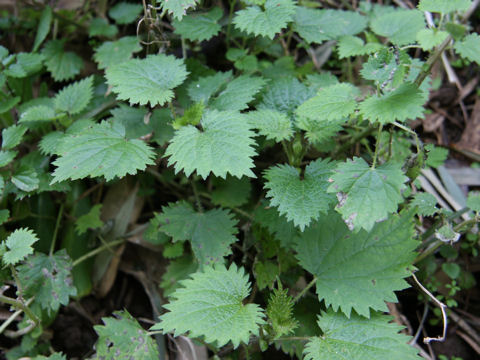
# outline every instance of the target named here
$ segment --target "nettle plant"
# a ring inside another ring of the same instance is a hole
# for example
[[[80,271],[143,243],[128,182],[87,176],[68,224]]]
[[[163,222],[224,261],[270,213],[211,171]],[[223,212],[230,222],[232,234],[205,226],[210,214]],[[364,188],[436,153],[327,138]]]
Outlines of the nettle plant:
[[[2,277],[5,283],[0,299],[25,315],[16,330],[6,330],[15,317],[1,325],[1,332],[23,337],[21,345],[11,350],[7,357],[34,356],[48,348],[41,336],[64,304],[90,293],[104,273],[115,256],[111,252],[133,234],[127,228],[137,195],[153,199],[161,190],[169,194],[141,230],[142,240],[161,250],[168,265],[159,285],[164,296],[163,313],[147,332],[125,309],[103,320],[105,324],[94,326],[98,336],[94,359],[158,359],[162,354],[162,334],[185,335],[207,346],[217,357],[238,358],[273,347],[304,359],[415,359],[419,353],[387,313],[386,302],[397,302],[395,292],[409,287],[406,279],[438,248],[468,232],[471,239],[480,209],[480,194],[470,193],[467,208],[455,213],[437,209],[435,197],[422,191],[415,179],[423,168],[439,166],[447,156],[443,149],[423,145],[408,122],[423,117],[432,82],[429,71],[443,53],[480,65],[480,36],[470,30],[467,22],[474,9],[470,0],[420,0],[417,10],[360,2],[357,10],[319,9],[319,3],[310,1],[274,0],[228,1],[162,0],[144,4],[118,2],[99,17],[88,11],[83,17],[36,2],[24,24],[12,16],[4,18],[2,27],[36,29],[31,51],[14,53],[0,46],[1,121],[3,126],[0,159]],[[137,183],[109,218],[104,213],[101,188],[112,189],[127,181]],[[89,36],[96,68],[83,69],[86,60],[68,47],[68,38],[74,39],[82,31]],[[419,217],[431,217],[434,225],[426,234],[418,232]],[[470,214],[463,223],[456,222],[460,214]],[[55,352],[49,359],[66,358]],[[136,27],[137,35],[124,35]]]

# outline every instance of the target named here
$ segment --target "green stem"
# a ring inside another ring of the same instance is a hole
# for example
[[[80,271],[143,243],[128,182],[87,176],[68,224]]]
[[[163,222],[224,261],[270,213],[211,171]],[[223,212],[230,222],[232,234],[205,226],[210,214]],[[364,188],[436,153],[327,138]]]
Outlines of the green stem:
[[[82,256],[78,258],[74,261],[73,262],[72,266],[74,267],[78,265],[84,261],[98,254],[107,249],[109,249],[117,245],[124,243],[125,239],[120,239],[107,243],[105,243],[101,246]]]
[[[18,294],[18,298],[21,300],[19,301],[23,301],[23,288],[19,278],[16,270],[13,265],[10,265],[10,269],[16,285],[17,286]]]
[[[5,296],[1,294],[0,295],[0,302],[6,303],[11,305],[21,310],[34,322],[36,326],[40,324],[40,321],[38,317],[33,313],[29,307],[25,305],[22,301]]]
[[[230,47],[230,37],[232,22],[233,17],[234,9],[236,5],[237,0],[231,0],[230,3],[230,7],[229,12],[227,29],[226,34],[226,39],[227,49],[231,48]]]
[[[23,311],[23,309],[19,309],[11,315],[8,319],[4,321],[0,327],[0,334],[2,334],[5,330]],[[35,298],[30,298],[24,305],[27,307],[31,304],[34,299]]]
[[[203,213],[204,209],[202,205],[198,191],[196,185],[195,181],[193,179],[191,180],[192,186],[192,187],[195,199],[199,212]]]
[[[273,339],[273,341],[290,341],[294,340],[307,341],[311,340],[311,337],[298,337],[292,336],[294,337],[282,337],[277,339]]]
[[[288,161],[290,165],[293,165],[294,161],[292,154],[287,145],[285,141],[283,140],[281,141],[282,147],[287,157]]]
[[[308,291],[310,288],[314,286],[317,280],[317,278],[315,275],[314,277],[308,285],[293,299],[294,303],[298,302]]]
[[[241,209],[234,207],[235,208],[230,208],[235,212],[236,212],[241,215],[250,220],[252,220],[255,218],[252,215]]]
[[[49,255],[52,256],[54,251],[57,238],[60,225],[61,219],[63,215],[64,208],[64,204],[62,203],[58,214],[54,231],[50,247]]]
[[[383,128],[383,124],[381,123],[380,123],[378,128],[378,132],[376,142],[374,155],[373,159],[372,166],[371,165],[372,170],[375,169],[377,161],[380,144],[381,133]]]
[[[368,127],[361,132],[356,135],[355,135],[346,143],[342,145],[339,149],[335,151],[335,155],[343,155],[346,150],[347,150],[357,143],[362,139],[369,136],[374,130],[374,129],[370,124]]]
[[[452,40],[452,36],[450,34],[436,49],[430,56],[424,66],[422,71],[420,73],[415,81],[416,86],[420,86],[424,80],[430,73],[433,66],[438,60],[443,52]]]

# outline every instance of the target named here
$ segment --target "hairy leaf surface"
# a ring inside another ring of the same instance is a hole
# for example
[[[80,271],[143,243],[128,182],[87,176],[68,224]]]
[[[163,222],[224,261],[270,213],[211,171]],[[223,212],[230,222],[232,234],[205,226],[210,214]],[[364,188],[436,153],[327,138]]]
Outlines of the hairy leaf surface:
[[[277,207],[280,214],[286,214],[287,220],[291,221],[303,231],[305,227],[309,225],[312,219],[317,219],[321,212],[326,213],[329,207],[333,202],[335,198],[326,192],[328,185],[328,180],[336,163],[319,159],[310,163],[305,169],[303,179],[301,178],[298,170],[290,165],[280,165],[272,167],[266,170],[264,175],[266,180],[265,187],[267,190],[267,197],[271,198],[270,204]]]
[[[324,333],[323,337],[314,337],[307,344],[304,352],[306,360],[362,360],[366,359],[373,360],[416,360],[420,359],[415,348],[407,344],[409,337],[398,332],[403,328],[392,321],[394,317],[375,313],[369,319],[353,314],[349,319],[340,313],[329,310],[318,317],[318,324]]]
[[[447,14],[451,12],[455,12],[456,11],[461,12],[465,11],[471,6],[472,2],[471,0],[421,0],[418,5],[418,9],[422,11],[434,12],[439,13]]]
[[[63,81],[71,79],[78,75],[84,66],[82,58],[73,52],[64,50],[65,40],[51,40],[44,45],[42,52],[45,58],[45,64],[55,81]]]
[[[167,11],[174,19],[180,20],[184,17],[189,9],[194,9],[199,1],[197,0],[160,0],[160,3],[163,9]]]
[[[407,282],[403,279],[411,275],[407,269],[415,257],[414,249],[419,245],[413,238],[413,212],[407,213],[401,216],[393,215],[386,221],[375,225],[370,232],[362,230],[355,233],[350,232],[348,228],[339,215],[331,211],[327,216],[323,216],[303,232],[298,239],[297,246],[297,257],[302,267],[317,277],[316,290],[320,300],[324,300],[327,306],[331,306],[336,312],[339,308],[349,317],[352,309],[361,315],[369,317],[369,309],[381,311],[388,311],[385,302],[397,302],[394,292],[408,287]]]
[[[93,93],[93,78],[91,76],[82,80],[71,84],[61,90],[56,96],[54,100],[55,107],[57,111],[63,111],[68,113],[72,115],[79,113],[86,108],[91,100]]]
[[[404,183],[409,179],[402,172],[400,164],[392,163],[385,163],[373,169],[361,158],[355,158],[344,163],[339,163],[336,168],[334,173],[331,177],[331,184],[327,191],[336,193],[339,200],[336,210],[341,214],[350,227],[357,229],[362,228],[368,231],[372,229],[375,223],[386,219],[389,214],[397,211],[397,206],[403,199],[401,192],[405,187]]]
[[[218,7],[215,7],[207,13],[200,13],[187,15],[180,21],[174,20],[173,25],[176,33],[180,35],[184,38],[193,41],[202,41],[207,40],[218,34],[222,27],[218,23],[223,14],[222,10]]]
[[[384,14],[374,18],[371,24],[372,30],[377,34],[388,38],[395,45],[400,46],[414,43],[416,40],[416,34],[421,30],[425,28],[425,21],[423,13],[417,10],[398,9],[398,10]]]
[[[456,42],[454,47],[456,52],[462,57],[475,62],[480,65],[480,35],[474,33],[467,35],[461,42]]]
[[[207,267],[203,271],[192,274],[190,279],[181,281],[183,287],[178,289],[172,294],[170,303],[164,306],[169,311],[160,317],[160,322],[151,329],[167,332],[174,332],[175,336],[187,333],[191,337],[203,336],[206,342],[216,342],[219,348],[231,341],[235,349],[241,343],[248,343],[251,335],[258,335],[260,325],[264,323],[262,309],[256,304],[245,304],[241,302],[250,294],[250,284],[243,268],[238,268],[233,263],[228,270],[222,264],[215,268]]]
[[[126,61],[130,59],[133,53],[136,53],[142,50],[142,48],[137,38],[132,36],[126,36],[114,41],[106,41],[96,49],[93,58],[98,64],[98,69],[104,69],[114,65],[116,65]]]
[[[274,110],[266,109],[260,109],[262,110],[252,111],[247,114],[248,120],[252,127],[258,130],[260,134],[264,136],[268,139],[274,140],[279,143],[283,140],[287,140],[293,136],[293,128],[290,120],[286,114]]]
[[[5,242],[6,248],[7,249],[2,258],[4,264],[9,265],[15,265],[29,255],[33,253],[32,245],[39,240],[35,233],[31,230],[27,228],[22,228],[16,230],[8,236]]]
[[[243,176],[256,177],[250,169],[254,166],[252,158],[255,154],[253,147],[254,141],[254,134],[246,120],[244,115],[233,111],[220,111],[212,110],[205,112],[201,121],[202,131],[191,125],[182,127],[176,132],[167,149],[165,155],[170,156],[168,164],[174,166],[176,172],[183,170],[188,177],[195,171],[204,179],[211,173],[224,179],[228,173],[239,178]]]

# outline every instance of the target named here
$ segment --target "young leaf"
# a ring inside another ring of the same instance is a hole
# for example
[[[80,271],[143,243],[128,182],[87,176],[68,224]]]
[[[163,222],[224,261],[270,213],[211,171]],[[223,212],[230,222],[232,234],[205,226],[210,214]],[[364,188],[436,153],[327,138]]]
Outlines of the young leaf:
[[[255,263],[253,269],[255,276],[258,289],[262,290],[268,287],[272,288],[273,284],[280,273],[279,265],[275,262],[266,260],[267,261],[259,261]]]
[[[47,5],[42,12],[38,26],[34,42],[34,46],[33,47],[32,52],[36,52],[41,44],[45,39],[49,33],[52,20],[52,11],[51,7]]]
[[[425,21],[423,13],[417,10],[398,9],[398,10],[391,12],[385,14],[374,18],[371,24],[371,29],[377,34],[385,37],[389,39],[391,43],[400,46],[414,43],[416,40],[416,34],[421,30],[425,28]]]
[[[38,145],[40,150],[43,155],[54,155],[58,154],[57,150],[57,146],[61,140],[62,140],[64,135],[62,132],[58,131],[53,131],[44,136],[43,137],[40,141]]]
[[[454,47],[456,52],[462,57],[475,62],[480,65],[480,35],[474,33],[466,36],[462,41],[456,42]]]
[[[269,139],[279,142],[290,139],[294,134],[291,122],[287,114],[268,109],[260,109],[262,110],[252,111],[247,114],[247,118],[251,126],[259,131],[259,133]]]
[[[361,38],[354,36],[344,36],[339,39],[337,46],[340,59],[354,56],[365,55],[377,52],[382,48],[382,45],[378,43],[369,43],[365,44]]]
[[[35,300],[39,302],[42,308],[49,312],[58,310],[61,305],[67,305],[69,301],[69,297],[77,294],[71,275],[72,265],[72,261],[64,248],[53,255],[49,256],[42,253],[37,253],[27,259],[26,263],[18,267],[18,273],[22,284],[25,288],[25,296],[35,296]]]
[[[278,207],[278,210],[281,215],[286,214],[287,220],[293,220],[294,224],[303,231],[305,227],[309,225],[312,219],[317,219],[320,213],[326,213],[329,207],[334,201],[334,197],[326,192],[328,185],[328,179],[332,172],[335,166],[335,162],[330,162],[329,159],[321,160],[319,159],[310,163],[305,169],[303,179],[301,178],[298,170],[290,165],[280,165],[271,167],[265,171],[267,197],[271,198],[270,205]]]
[[[78,75],[84,66],[83,61],[79,56],[72,52],[64,51],[65,40],[51,40],[45,44],[42,50],[42,53],[45,57],[45,64],[55,81],[63,81],[71,79]]]
[[[186,14],[187,10],[195,8],[199,0],[178,0],[174,1],[164,0],[160,0],[161,5],[163,9],[173,16],[174,19],[181,20]]]
[[[250,6],[243,10],[237,11],[233,21],[236,27],[243,31],[259,36],[264,36],[272,39],[279,32],[292,20],[295,13],[295,2],[291,0],[266,0],[263,8],[256,6]]]
[[[126,310],[114,312],[114,317],[106,317],[102,318],[104,325],[95,325],[94,328],[98,335],[98,339],[95,346],[97,358],[109,360],[118,359],[155,360],[160,358],[157,344],[152,338]]]
[[[421,0],[418,5],[418,9],[422,11],[434,12],[439,13],[447,14],[455,11],[460,12],[466,11],[471,6],[472,2],[471,0]]]
[[[413,212],[407,213],[401,216],[393,215],[386,221],[375,225],[370,232],[364,230],[354,233],[350,232],[348,228],[339,215],[334,212],[330,212],[308,228],[300,236],[297,241],[297,257],[302,267],[317,277],[316,290],[320,300],[324,300],[326,305],[331,306],[336,312],[339,307],[349,318],[352,308],[360,315],[369,317],[369,308],[380,311],[388,311],[384,301],[397,302],[394,292],[409,287],[404,278],[411,275],[407,269],[415,257],[414,251],[418,245],[417,241],[413,240]]]
[[[164,306],[169,312],[160,317],[160,323],[153,326],[150,330],[162,330],[166,332],[174,331],[174,337],[186,333],[191,337],[204,337],[207,343],[215,342],[219,348],[231,341],[235,349],[241,342],[248,343],[251,335],[258,335],[260,325],[264,323],[262,309],[256,304],[251,303],[244,305],[243,300],[250,294],[250,285],[243,269],[232,264],[228,270],[222,264],[215,268],[207,267],[203,271],[192,274],[190,279],[181,281],[183,287],[178,289],[172,294],[170,303]]]
[[[308,100],[299,107],[296,112],[298,116],[310,118],[316,120],[338,120],[349,116],[355,111],[357,104],[355,98],[361,93],[358,89],[352,85],[347,83],[342,83],[340,84],[334,85],[321,89],[316,96]]]
[[[160,230],[173,238],[173,241],[190,241],[195,255],[199,262],[203,265],[207,265],[215,263],[222,262],[223,257],[231,253],[230,245],[237,240],[234,235],[237,233],[236,222],[229,211],[220,209],[215,209],[204,212],[197,212],[187,203],[182,201],[163,208],[161,214],[156,215],[161,225]]]
[[[22,165],[12,176],[11,181],[17,188],[25,192],[31,192],[39,188],[39,180],[37,172],[32,168],[28,166]]]
[[[93,93],[93,77],[89,77],[71,84],[61,90],[56,96],[54,100],[55,107],[57,111],[61,111],[69,113],[71,115],[77,114],[84,110],[87,106],[91,100]]]
[[[424,146],[427,153],[426,165],[432,167],[432,168],[436,168],[444,164],[448,156],[448,149],[442,147],[438,147],[432,144],[428,144]]]
[[[176,59],[175,57],[162,54],[150,55],[144,59],[132,59],[107,69],[106,76],[108,83],[113,87],[112,90],[118,94],[118,98],[122,100],[127,100],[132,104],[137,104],[144,105],[148,103],[153,107],[156,105],[162,105],[171,100],[174,95],[172,89],[183,83],[188,73],[182,60]]]
[[[342,125],[346,122],[346,119],[340,119],[328,121],[322,121],[314,120],[305,117],[301,117],[296,119],[296,126],[300,129],[304,130],[307,138],[310,144],[313,144],[318,146],[327,141],[332,139],[336,134],[338,132],[342,129]]]
[[[292,297],[288,295],[288,289],[283,289],[279,288],[272,291],[268,302],[266,313],[268,319],[271,324],[274,338],[278,338],[291,333],[300,325],[293,316],[294,301]]]
[[[318,317],[318,324],[323,333],[323,337],[314,337],[306,344],[304,360],[339,360],[343,359],[356,360],[368,359],[373,360],[419,360],[418,351],[412,346],[408,344],[409,337],[398,332],[403,328],[392,321],[393,317],[374,312],[369,319],[353,314],[349,319],[340,313],[335,312],[330,309]]]
[[[53,183],[69,179],[73,180],[88,177],[104,176],[107,181],[117,177],[122,177],[128,174],[136,174],[138,170],[143,170],[148,165],[152,165],[155,154],[149,146],[142,141],[137,139],[125,140],[125,128],[120,124],[112,124],[104,121],[99,124],[95,124],[83,130],[67,135],[64,139],[66,146],[62,147],[61,156],[53,162],[57,167],[53,174]]]
[[[19,145],[22,139],[28,128],[23,125],[12,125],[7,127],[2,130],[2,143],[1,148],[4,150],[8,150],[12,149],[18,145]]]
[[[96,49],[93,58],[98,64],[98,69],[104,69],[109,67],[115,65],[122,63],[130,59],[133,53],[136,53],[142,50],[142,48],[137,38],[132,36],[126,36],[114,41],[106,41],[100,46]]]
[[[211,173],[224,179],[228,173],[239,178],[243,176],[256,177],[250,169],[254,166],[252,158],[256,153],[253,148],[254,140],[254,133],[242,114],[232,111],[220,111],[212,110],[205,112],[200,124],[203,130],[198,129],[191,125],[182,127],[176,132],[167,149],[165,155],[170,157],[168,162],[169,166],[174,165],[176,173],[183,170],[188,177],[195,171],[204,179]]]
[[[115,5],[108,10],[108,15],[113,19],[114,19],[117,24],[129,24],[135,21],[139,15],[142,11],[142,5],[133,3],[124,2],[120,2]]]
[[[221,27],[218,23],[223,14],[222,10],[218,7],[215,7],[207,13],[203,13],[191,14],[183,17],[181,21],[174,20],[173,25],[175,29],[175,33],[180,35],[184,38],[193,41],[201,41],[208,40],[219,33]]]
[[[295,16],[295,28],[299,35],[309,43],[320,43],[326,40],[334,40],[346,35],[354,35],[361,32],[366,28],[368,19],[357,12],[328,9],[329,10],[319,10],[298,6]]]
[[[241,75],[228,83],[225,89],[211,102],[210,107],[221,111],[236,110],[240,111],[246,109],[249,103],[265,84],[265,80],[259,77],[254,77],[246,75]]]
[[[336,210],[341,214],[350,227],[357,229],[362,228],[368,231],[372,229],[375,223],[386,219],[388,214],[395,212],[397,210],[397,206],[403,199],[401,192],[405,187],[404,183],[409,179],[402,172],[400,164],[392,163],[386,163],[372,169],[362,158],[355,158],[352,160],[347,160],[347,162],[338,164],[330,180],[332,183],[326,191],[336,193],[339,200]]]
[[[423,105],[426,100],[422,91],[417,86],[412,83],[404,83],[396,89],[380,96],[373,95],[367,98],[359,105],[360,113],[368,120],[373,123],[377,121],[383,124],[390,123],[397,121],[404,121],[408,119],[414,119],[418,117],[423,117],[424,110]]]
[[[39,240],[35,233],[31,230],[26,228],[22,228],[16,230],[7,237],[5,244],[7,249],[3,256],[2,260],[4,264],[9,265],[14,265],[21,261],[26,257],[31,254],[33,254],[33,250],[32,245]]]
[[[17,105],[21,101],[21,97],[20,96],[16,96],[14,97],[10,97],[6,99],[3,100],[1,104],[0,102],[0,114],[3,114],[9,111]]]
[[[418,192],[414,197],[410,205],[417,208],[417,213],[418,213],[424,216],[431,216],[435,214],[438,210],[436,206],[437,200],[432,194],[423,192]]]
[[[100,218],[102,204],[98,204],[93,206],[87,214],[81,216],[76,220],[75,225],[75,230],[78,235],[82,235],[90,229],[97,229],[103,226],[103,222]]]

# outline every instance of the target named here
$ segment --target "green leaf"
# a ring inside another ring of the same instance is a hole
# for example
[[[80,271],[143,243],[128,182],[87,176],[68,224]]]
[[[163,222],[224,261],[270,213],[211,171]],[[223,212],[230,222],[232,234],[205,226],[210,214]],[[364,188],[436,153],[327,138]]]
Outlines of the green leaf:
[[[49,133],[42,138],[39,143],[39,147],[42,154],[47,155],[54,155],[58,154],[57,150],[57,146],[63,138],[64,134],[62,132],[58,131],[54,131]]]
[[[341,214],[350,227],[357,229],[362,228],[368,231],[372,229],[376,222],[380,222],[387,218],[388,214],[395,212],[399,203],[403,200],[401,193],[405,187],[404,183],[409,179],[403,174],[400,164],[392,163],[385,163],[373,169],[361,158],[355,158],[344,163],[339,163],[329,181],[332,182],[327,191],[336,193],[339,200],[336,210]]]
[[[182,201],[163,208],[162,213],[157,215],[157,218],[161,224],[160,230],[173,238],[173,241],[191,241],[192,249],[196,257],[202,265],[207,265],[224,261],[223,257],[231,253],[230,245],[237,240],[235,235],[238,231],[236,227],[237,222],[233,219],[233,215],[229,211],[220,209],[214,209],[204,212],[197,212],[187,203]]]
[[[142,48],[137,38],[132,36],[126,36],[114,41],[107,41],[97,48],[93,57],[98,64],[98,69],[104,69],[109,67],[115,65],[122,63],[130,59],[133,53],[136,53],[142,50]]]
[[[109,24],[107,20],[103,18],[95,18],[90,22],[89,31],[89,35],[90,37],[99,36],[103,36],[108,38],[112,38],[113,37],[118,33],[118,29],[115,25]]]
[[[196,103],[187,109],[184,110],[183,116],[175,118],[171,126],[176,130],[177,130],[184,126],[191,125],[195,126],[199,124],[201,120],[205,106],[201,101],[200,103]]]
[[[398,332],[404,328],[392,321],[393,317],[374,312],[369,319],[354,314],[349,318],[332,310],[328,310],[318,317],[318,323],[324,335],[320,337],[314,337],[306,344],[304,360],[340,360],[344,359],[355,360],[382,360],[386,359],[393,360],[416,360],[420,359],[415,348],[407,343],[411,338]]]
[[[8,150],[12,149],[18,145],[19,145],[24,135],[28,129],[22,125],[12,125],[2,130],[2,144],[1,148],[4,150]]]
[[[284,113],[293,118],[296,109],[300,105],[316,94],[295,78],[286,77],[275,80],[269,83],[267,86],[261,102],[258,107],[260,109],[269,109]]]
[[[398,46],[400,46],[414,43],[416,40],[416,34],[421,30],[425,28],[425,22],[423,13],[417,10],[398,9],[397,11],[391,12],[385,14],[374,18],[371,24],[372,30],[378,35],[388,38],[390,42]]]
[[[122,177],[128,174],[136,174],[138,170],[144,170],[147,165],[152,165],[155,154],[149,146],[140,140],[125,140],[125,128],[120,124],[112,124],[105,121],[99,124],[95,124],[83,130],[67,135],[64,139],[66,145],[59,157],[52,163],[57,166],[53,174],[53,183],[59,182],[68,179],[74,180],[89,177],[104,176],[107,181],[117,177]]]
[[[103,226],[103,222],[100,218],[102,206],[102,204],[97,204],[92,207],[87,214],[81,216],[76,220],[75,225],[75,230],[78,235],[81,235],[85,233],[89,230],[101,228]]]
[[[435,214],[438,210],[436,206],[437,200],[432,194],[423,192],[418,192],[420,193],[415,194],[414,198],[411,203],[411,207],[417,207],[417,213],[426,216],[431,216]]]
[[[4,209],[0,210],[0,225],[3,225],[9,219],[10,215],[10,211],[7,209]],[[0,191],[0,194],[3,190],[3,187]],[[1,178],[0,182],[3,181],[3,178]]]
[[[384,48],[377,53],[373,55],[369,56],[368,61],[364,63],[361,71],[360,72],[363,78],[367,80],[371,80],[375,81],[376,85],[381,86],[388,83],[396,73],[400,71],[400,67],[397,63],[396,58],[393,52],[388,49]]]
[[[263,78],[245,75],[241,75],[228,83],[225,89],[219,93],[217,97],[211,101],[210,107],[221,111],[236,110],[243,110],[247,108],[248,104],[266,83]]]
[[[51,355],[47,357],[47,356],[38,355],[30,359],[33,360],[67,360],[66,356],[61,353],[58,353],[56,352]]]
[[[95,325],[94,328],[98,335],[98,339],[95,346],[96,352],[96,358],[108,360],[121,359],[150,360],[156,360],[160,358],[157,345],[155,341],[126,310],[113,312],[115,317],[106,317],[102,318],[104,325]]]
[[[174,19],[181,20],[186,14],[187,10],[195,8],[199,0],[178,0],[174,1],[164,0],[160,0],[161,5],[163,9],[173,16]]]
[[[181,281],[187,278],[191,274],[198,270],[198,262],[194,261],[192,255],[187,255],[180,258],[174,260],[169,263],[160,283],[160,286],[163,290],[163,295],[166,297],[170,297],[175,290],[180,287]]]
[[[365,55],[377,52],[382,48],[382,45],[378,43],[369,43],[365,44],[361,38],[354,36],[345,36],[340,38],[337,44],[340,59],[355,56]]]
[[[201,102],[206,103],[214,94],[218,92],[223,85],[228,82],[232,75],[232,71],[229,71],[224,73],[218,72],[213,75],[205,77],[200,78],[189,85],[187,90],[189,96],[193,102]]]
[[[346,122],[346,119],[342,119],[327,121],[322,121],[314,120],[304,117],[299,117],[296,122],[296,126],[300,129],[304,130],[309,143],[318,146],[330,140],[342,129],[342,125]]]
[[[443,271],[447,274],[450,279],[457,279],[461,273],[461,268],[458,264],[454,263],[443,263],[441,267]]]
[[[250,6],[243,10],[237,11],[235,16],[233,22],[238,29],[257,36],[264,36],[273,39],[276,33],[280,32],[292,20],[295,13],[295,2],[291,0],[267,0],[262,8],[258,6]]]
[[[77,54],[68,51],[64,51],[65,40],[51,40],[45,44],[42,50],[42,53],[45,57],[45,64],[47,69],[51,74],[55,81],[63,81],[71,79],[78,75],[84,66],[83,61]]]
[[[168,243],[164,245],[162,253],[162,256],[167,259],[172,259],[177,258],[183,255],[184,251],[184,247],[182,242],[177,242],[172,244]]]
[[[426,11],[431,12],[447,14],[453,12],[462,12],[468,10],[472,3],[472,0],[421,0],[418,5],[418,9],[422,11]]]
[[[39,180],[37,172],[33,168],[23,165],[12,175],[11,181],[17,188],[23,191],[27,192],[31,192],[39,188]]]
[[[427,153],[426,165],[435,168],[444,165],[446,159],[447,159],[449,151],[446,148],[434,146],[433,144],[428,144],[424,146]]]
[[[71,84],[63,88],[56,96],[54,100],[55,110],[66,112],[71,115],[77,114],[84,110],[90,102],[92,98],[93,92],[93,77],[91,76],[89,77]]]
[[[109,68],[106,71],[106,76],[108,83],[112,86],[112,90],[118,94],[118,99],[127,100],[132,104],[137,104],[144,105],[148,103],[153,107],[157,104],[161,106],[172,99],[174,95],[172,89],[183,83],[188,73],[182,60],[176,59],[175,57],[162,54],[150,55],[144,59],[133,59]]]
[[[257,285],[259,290],[262,290],[268,287],[272,288],[275,281],[277,277],[280,273],[279,265],[272,261],[268,261],[256,262],[254,265],[254,269],[253,269],[255,276]]]
[[[193,41],[201,41],[208,40],[219,33],[221,26],[217,23],[223,15],[223,11],[219,7],[215,7],[207,13],[201,13],[191,14],[183,17],[181,21],[175,20],[173,22],[174,32],[180,35],[184,38]]]
[[[386,221],[375,225],[370,232],[362,230],[353,234],[348,228],[336,212],[331,212],[305,230],[298,239],[297,246],[297,257],[302,267],[317,277],[316,289],[319,299],[325,301],[326,306],[331,306],[336,312],[339,308],[349,317],[353,308],[358,314],[368,317],[370,309],[381,311],[388,311],[385,301],[392,302],[397,301],[394,291],[399,291],[409,286],[404,279],[412,274],[407,269],[415,257],[414,251],[418,245],[417,241],[413,240],[413,212],[407,213],[401,216],[393,215]]]
[[[417,33],[416,38],[417,41],[423,50],[430,50],[439,45],[449,36],[448,32],[439,30],[429,29],[422,29]]]
[[[119,106],[111,111],[113,124],[119,123],[125,128],[126,138],[131,139],[140,138],[152,132],[152,127],[145,123],[145,119],[148,113],[146,109],[142,107],[137,108],[131,107],[125,104],[119,104]]]
[[[49,33],[52,20],[52,11],[51,7],[47,5],[42,12],[35,37],[34,44],[32,52],[36,52],[41,44],[45,39]]]
[[[35,296],[35,300],[39,302],[42,308],[49,312],[58,310],[61,305],[67,305],[69,302],[69,297],[77,294],[73,281],[71,273],[72,267],[72,261],[64,248],[53,255],[49,256],[42,253],[38,253],[28,258],[25,264],[21,265],[17,268],[22,285],[26,288],[24,290],[26,296]]]
[[[48,106],[42,105],[39,105],[30,107],[26,110],[20,114],[18,123],[38,122],[45,121],[51,121],[55,118],[56,114],[54,109]]]
[[[259,335],[259,325],[264,324],[262,309],[256,304],[251,303],[244,305],[243,300],[250,294],[250,285],[243,269],[232,264],[229,269],[219,265],[215,268],[208,267],[201,272],[193,273],[189,279],[181,281],[183,287],[178,289],[172,294],[170,303],[164,306],[169,312],[160,317],[160,322],[154,326],[151,330],[162,330],[166,332],[174,331],[174,337],[186,333],[191,337],[198,337],[203,336],[207,343],[215,343],[219,348],[231,341],[235,349],[241,342],[247,344],[251,335]]]
[[[296,112],[298,116],[310,118],[316,120],[338,120],[349,116],[355,111],[357,104],[355,97],[360,96],[360,91],[352,85],[347,83],[342,83],[340,84],[334,85],[321,89],[316,96],[308,100],[299,107]]]
[[[108,10],[108,15],[113,19],[114,19],[117,24],[129,24],[135,21],[138,17],[142,11],[142,5],[133,3],[124,2],[120,2],[115,5]]]
[[[3,167],[9,164],[15,158],[18,153],[17,151],[2,151],[4,150],[0,151],[0,167]]]
[[[212,180],[214,188],[211,194],[211,202],[215,205],[232,208],[241,206],[248,202],[251,192],[252,187],[249,179],[245,177],[239,179],[231,176],[227,176],[226,179],[214,178]]]
[[[472,210],[478,212],[480,212],[480,192],[476,191],[470,191],[468,194],[467,202],[467,206]]]
[[[396,121],[404,121],[408,119],[414,119],[418,117],[423,117],[424,110],[423,105],[426,101],[423,92],[417,86],[412,83],[404,83],[396,89],[380,96],[374,95],[367,97],[364,101],[360,103],[359,108],[361,114],[372,123],[379,122],[383,124],[392,123]]]
[[[35,233],[31,230],[27,228],[22,228],[16,230],[7,237],[5,243],[7,250],[3,255],[2,259],[4,264],[9,265],[14,265],[21,261],[29,255],[33,254],[33,250],[32,245],[39,240]]]
[[[326,213],[331,204],[334,202],[334,197],[326,192],[328,185],[328,179],[331,174],[335,164],[328,159],[322,160],[319,159],[310,163],[305,169],[303,178],[301,178],[298,170],[290,165],[280,165],[272,167],[266,170],[264,176],[267,181],[264,186],[268,190],[266,196],[271,198],[270,205],[278,207],[278,210],[281,215],[285,214],[288,221],[291,221],[303,231],[310,223],[312,219],[318,219],[320,213]]]
[[[473,61],[480,65],[480,35],[476,34],[477,33],[473,33],[468,35],[461,41],[455,43],[454,48],[457,53],[462,57],[471,61]]]
[[[220,111],[212,110],[205,112],[200,124],[202,131],[191,125],[183,127],[177,131],[166,150],[165,155],[170,157],[168,162],[169,166],[173,165],[177,174],[182,169],[188,177],[195,171],[204,179],[211,173],[224,179],[228,173],[239,178],[243,176],[256,177],[250,169],[254,166],[252,158],[256,154],[253,148],[255,134],[250,128],[243,115],[233,111]]]
[[[273,332],[272,336],[276,339],[282,336],[292,333],[299,325],[293,316],[294,301],[292,297],[288,295],[288,289],[277,288],[270,293],[270,296],[267,307],[266,312],[267,317],[271,325]]]
[[[3,72],[7,76],[17,78],[23,78],[32,75],[41,70],[43,65],[42,62],[44,58],[42,54],[28,53],[19,53],[14,56],[14,62],[9,65]]]
[[[446,243],[450,243],[451,244],[457,242],[459,239],[461,234],[455,231],[450,223],[447,223],[438,229],[435,233],[435,237],[441,241]]]
[[[295,29],[301,37],[309,43],[320,43],[326,40],[334,40],[344,36],[357,34],[364,30],[367,25],[367,18],[361,15],[357,12],[328,9],[329,10],[320,10],[303,7],[297,7],[295,18]]]
[[[269,139],[279,142],[290,139],[294,133],[291,122],[287,114],[273,110],[267,109],[261,109],[256,111],[252,111],[247,114],[248,121],[252,127],[258,130],[260,135],[262,135]]]

